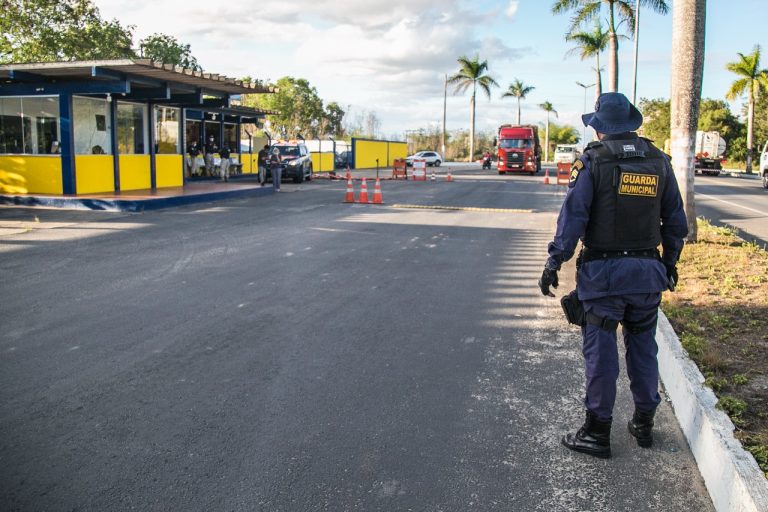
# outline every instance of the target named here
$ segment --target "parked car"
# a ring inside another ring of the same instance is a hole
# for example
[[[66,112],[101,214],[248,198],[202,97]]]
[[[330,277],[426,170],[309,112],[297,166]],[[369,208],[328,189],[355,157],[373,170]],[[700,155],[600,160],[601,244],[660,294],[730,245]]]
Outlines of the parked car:
[[[574,163],[581,153],[575,145],[557,145],[554,155],[554,159],[555,163],[566,163],[570,164]]]
[[[346,168],[348,164],[351,166],[350,158],[352,153],[349,151],[342,151],[341,153],[337,153],[334,158],[335,162],[335,168],[339,169],[340,168]]]
[[[764,145],[760,156],[759,165],[760,172],[764,188],[768,189],[768,141],[766,141]]]
[[[420,151],[413,155],[406,157],[406,166],[413,166],[413,159],[425,159],[427,166],[432,166],[439,167],[442,162],[442,158],[440,154],[436,152],[432,151]]]
[[[311,157],[306,145],[301,142],[291,141],[281,141],[273,144],[270,149],[277,147],[280,153],[282,172],[282,178],[292,178],[295,183],[301,183],[305,180],[310,181],[313,177],[313,171]],[[271,180],[271,173],[268,168],[266,175],[266,180]]]

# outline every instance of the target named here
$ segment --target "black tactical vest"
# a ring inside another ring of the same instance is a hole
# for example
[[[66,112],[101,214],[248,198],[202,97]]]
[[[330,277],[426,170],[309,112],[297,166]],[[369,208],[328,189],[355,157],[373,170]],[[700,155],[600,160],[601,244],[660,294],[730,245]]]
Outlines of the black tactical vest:
[[[665,183],[670,171],[666,157],[646,139],[633,138],[624,140],[606,140],[590,144],[586,152],[590,158],[590,171],[594,186],[594,194],[588,223],[583,243],[589,249],[611,251],[649,249],[656,248],[661,242],[660,224],[661,200]]]

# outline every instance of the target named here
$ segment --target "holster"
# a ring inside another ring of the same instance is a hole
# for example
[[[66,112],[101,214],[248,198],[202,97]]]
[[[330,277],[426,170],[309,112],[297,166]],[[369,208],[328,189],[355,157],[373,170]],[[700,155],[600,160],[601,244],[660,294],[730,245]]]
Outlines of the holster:
[[[579,326],[584,326],[586,323],[586,315],[582,303],[578,297],[576,289],[562,297],[560,301],[567,320],[570,323]]]

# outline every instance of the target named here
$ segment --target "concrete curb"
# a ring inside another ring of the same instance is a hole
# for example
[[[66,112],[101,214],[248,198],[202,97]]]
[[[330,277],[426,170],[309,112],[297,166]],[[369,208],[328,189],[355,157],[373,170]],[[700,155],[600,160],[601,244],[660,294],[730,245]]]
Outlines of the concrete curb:
[[[755,512],[768,511],[768,481],[751,454],[744,450],[733,434],[735,427],[727,415],[716,407],[717,399],[712,391],[703,385],[705,379],[695,364],[691,361],[665,315],[660,312],[657,334],[659,369],[667,394],[671,400],[675,414],[692,451],[716,510],[722,512],[731,511]]]

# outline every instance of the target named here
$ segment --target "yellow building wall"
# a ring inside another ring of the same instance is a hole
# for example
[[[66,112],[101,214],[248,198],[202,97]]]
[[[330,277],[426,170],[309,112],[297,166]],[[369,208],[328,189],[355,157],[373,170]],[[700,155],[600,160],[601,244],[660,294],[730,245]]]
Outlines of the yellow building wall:
[[[61,158],[57,156],[0,156],[0,194],[22,194],[31,193],[54,194],[63,194],[63,188]]]
[[[311,158],[312,162],[313,172],[326,172],[334,170],[335,166],[335,161],[334,157],[336,155],[332,152],[325,152],[321,153],[317,152],[311,152]]]
[[[151,180],[150,155],[119,155],[120,177],[120,189],[124,191],[127,190],[134,190],[147,189],[151,188]]]
[[[114,167],[112,155],[75,155],[75,164],[76,190],[77,194],[84,194],[108,192],[114,192]]]
[[[383,141],[377,141],[357,140],[355,146],[354,152],[355,160],[355,169],[376,168],[376,159],[379,159],[379,166],[384,167],[388,166],[387,147],[387,142]]]
[[[254,174],[258,174],[258,156],[257,152],[252,154],[244,154],[243,159],[243,173]]]
[[[159,154],[155,156],[156,176],[156,184],[157,188],[168,187],[178,187],[183,186],[183,156],[175,154]],[[121,168],[121,177],[122,175],[122,166]],[[122,190],[122,181],[121,188]]]
[[[389,159],[388,166],[392,166],[395,159],[404,159],[408,156],[407,151],[407,144],[404,142],[389,142]]]

